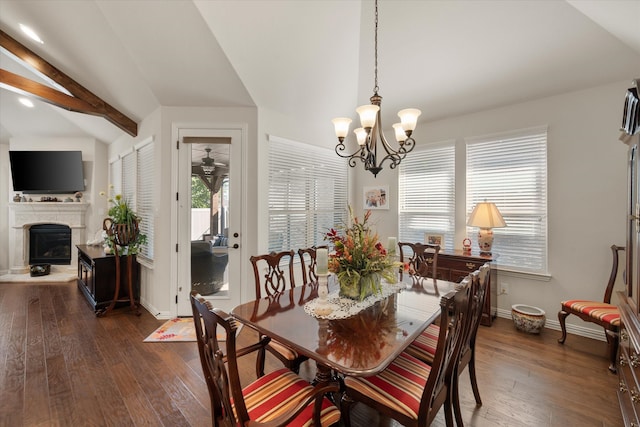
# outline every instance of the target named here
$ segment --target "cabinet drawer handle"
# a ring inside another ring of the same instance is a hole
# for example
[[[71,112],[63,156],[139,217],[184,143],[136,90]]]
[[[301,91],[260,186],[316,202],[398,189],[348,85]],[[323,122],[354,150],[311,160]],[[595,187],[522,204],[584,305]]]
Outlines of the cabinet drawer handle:
[[[630,365],[634,368],[637,368],[640,364],[637,354],[635,354],[630,357],[630,362],[629,360]]]
[[[621,381],[620,380],[619,387],[619,391],[622,393],[626,393],[627,391],[626,385]]]
[[[624,356],[622,354],[619,359],[619,365],[622,367],[626,366],[626,360]]]
[[[622,329],[620,333],[620,337],[621,341],[627,341],[628,339],[628,334],[626,330],[627,329]]]
[[[427,264],[433,264],[433,258],[427,258],[426,260]]]
[[[475,264],[470,262],[468,262],[465,264],[468,269],[471,270],[475,269]]]
[[[640,401],[640,394],[635,390],[631,390],[630,395],[631,393],[631,399],[633,403],[639,403]]]

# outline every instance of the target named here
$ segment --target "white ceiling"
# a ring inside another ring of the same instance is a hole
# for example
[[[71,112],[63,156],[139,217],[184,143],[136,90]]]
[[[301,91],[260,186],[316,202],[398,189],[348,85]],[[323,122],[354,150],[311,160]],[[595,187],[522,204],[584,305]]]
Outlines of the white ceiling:
[[[0,28],[138,123],[159,106],[257,106],[309,122],[318,128],[331,127],[331,117],[353,115],[355,106],[367,103],[373,91],[373,0],[47,0],[0,0]],[[379,0],[379,92],[383,97],[383,121],[389,128],[397,111],[408,106],[422,109],[425,122],[585,88],[640,77],[640,0],[545,1],[505,0]],[[29,111],[17,103],[17,94],[0,88],[0,142],[7,143],[11,137],[92,137],[108,143],[122,135],[122,131],[102,119],[70,112],[39,102]],[[32,73],[0,54],[0,68],[33,78]],[[42,46],[29,40],[18,29],[19,22],[33,27],[45,42]]]

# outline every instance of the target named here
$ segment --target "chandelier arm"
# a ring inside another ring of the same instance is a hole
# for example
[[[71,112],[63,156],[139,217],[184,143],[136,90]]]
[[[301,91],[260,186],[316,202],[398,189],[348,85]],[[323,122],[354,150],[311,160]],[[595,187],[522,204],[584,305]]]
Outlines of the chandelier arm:
[[[346,145],[342,142],[335,146],[335,151],[337,155],[343,158],[349,159],[348,163],[350,167],[355,167],[357,163],[355,159],[359,159],[363,162],[365,161],[364,158],[365,158],[364,147],[362,147],[355,152],[351,154],[343,154],[342,152],[346,150]]]

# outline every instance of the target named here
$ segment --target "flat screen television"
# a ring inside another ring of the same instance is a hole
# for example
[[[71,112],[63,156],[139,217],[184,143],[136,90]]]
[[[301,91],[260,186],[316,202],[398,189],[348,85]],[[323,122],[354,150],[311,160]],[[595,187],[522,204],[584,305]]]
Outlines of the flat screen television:
[[[14,191],[20,191],[26,194],[62,194],[72,193],[85,190],[82,157],[82,151],[9,151],[10,164]]]

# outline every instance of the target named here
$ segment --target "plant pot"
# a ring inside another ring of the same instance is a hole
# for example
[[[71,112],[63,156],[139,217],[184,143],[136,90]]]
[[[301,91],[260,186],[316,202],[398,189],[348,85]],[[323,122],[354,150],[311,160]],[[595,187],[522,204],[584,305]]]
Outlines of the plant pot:
[[[372,273],[364,276],[356,275],[357,274],[350,275],[344,274],[339,277],[340,292],[340,296],[356,300],[362,300],[378,291],[380,289],[381,275],[378,273]]]
[[[127,246],[136,243],[139,233],[138,221],[134,221],[130,223],[114,223],[110,218],[106,218],[103,223],[103,229],[112,237],[114,242],[119,246]]]

